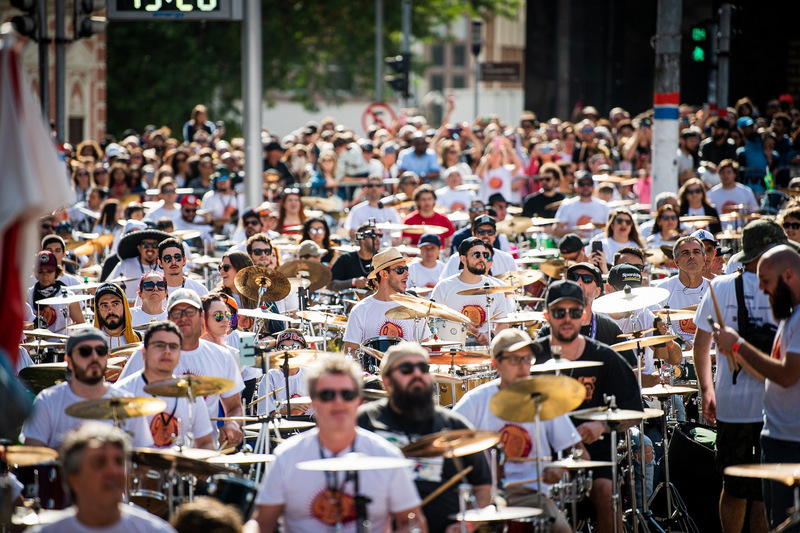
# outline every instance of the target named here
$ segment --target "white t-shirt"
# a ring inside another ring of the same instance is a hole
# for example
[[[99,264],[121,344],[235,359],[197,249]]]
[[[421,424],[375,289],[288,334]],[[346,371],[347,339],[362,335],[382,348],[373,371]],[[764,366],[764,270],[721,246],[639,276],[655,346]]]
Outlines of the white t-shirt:
[[[504,273],[517,270],[516,262],[511,254],[493,247],[493,262],[491,268],[491,276],[498,276]],[[458,252],[456,252],[449,257],[444,270],[440,276],[440,280],[459,274],[462,271],[459,269],[460,259]]]
[[[196,292],[201,298],[209,293],[208,289],[204,285],[197,281],[188,277],[184,277],[183,284],[179,286],[168,286],[167,291],[168,297],[175,291],[180,288],[185,288],[190,289]]]
[[[533,422],[520,423],[507,421],[495,416],[488,407],[491,398],[499,392],[500,379],[496,379],[470,391],[459,400],[453,410],[467,419],[477,429],[499,432],[508,458],[536,458],[535,426]],[[565,414],[552,419],[540,421],[540,448],[542,456],[549,456],[552,449],[556,451],[564,450],[580,442],[581,438],[571,420]],[[507,461],[504,467],[506,482],[513,482],[536,477],[536,465],[535,461],[525,462],[517,462]],[[524,485],[538,491],[538,482],[532,482]]]
[[[370,338],[381,336],[390,336],[399,337],[409,341],[424,340],[430,336],[425,320],[417,321],[417,336],[414,335],[415,320],[404,320],[390,319],[385,316],[387,311],[401,305],[393,300],[386,301],[378,300],[373,296],[369,296],[355,305],[350,313],[343,338],[344,342],[349,342],[359,344]]]
[[[215,417],[219,416],[220,397],[227,398],[240,394],[244,386],[238,365],[228,350],[206,340],[200,339],[198,348],[194,350],[182,350],[180,360],[173,372],[176,376],[187,374],[198,376],[218,377],[233,381],[234,387],[221,395],[206,396],[205,401],[209,417]],[[120,381],[143,369],[143,358],[141,349],[133,354],[128,360],[118,379]],[[218,437],[218,428],[212,424],[212,439],[215,443]]]
[[[257,413],[260,415],[265,415],[277,409],[274,401],[282,402],[286,401],[287,395],[286,382],[284,374],[282,369],[270,369],[265,377],[262,378],[258,386],[258,391],[259,397],[269,394],[268,398],[262,401],[257,404]],[[309,395],[309,391],[304,370],[302,366],[295,375],[289,375],[288,386],[290,393],[290,398],[294,398]],[[296,408],[292,406],[293,414],[310,414],[314,411],[310,407],[307,413],[296,413]],[[281,389],[275,393],[273,398],[271,391]]]
[[[710,203],[715,206],[719,214],[722,214],[728,206],[743,204],[754,209],[758,209],[758,205],[753,190],[739,183],[735,183],[731,189],[724,189],[721,184],[714,187],[707,192],[707,196]]]
[[[189,399],[184,397],[180,398],[170,397],[158,397],[166,402],[167,406],[162,413],[144,416],[149,428],[156,448],[168,448],[174,445],[188,445],[185,439],[190,418],[189,413]],[[193,405],[191,430],[195,438],[201,438],[211,434],[212,428],[208,413],[202,398],[196,398]],[[114,384],[114,388],[122,391],[126,391],[136,397],[147,397],[154,396],[144,390],[147,384],[141,370]]]
[[[444,279],[437,284],[431,294],[431,299],[467,316],[475,324],[482,324],[478,332],[488,333],[488,326],[487,319],[501,313],[494,319],[504,318],[509,311],[509,299],[501,293],[492,295],[493,300],[490,308],[487,312],[485,295],[458,295],[459,291],[483,287],[487,283],[491,286],[500,286],[499,281],[486,275],[477,283],[469,284],[459,279],[458,274]]]
[[[445,264],[438,260],[433,268],[426,267],[422,264],[421,260],[417,258],[408,264],[409,270],[409,274],[408,287],[424,287],[428,286],[433,287],[439,280],[441,275],[445,268]]]
[[[160,533],[174,533],[175,531],[166,521],[142,509],[129,505],[119,504],[122,515],[119,521],[111,526],[101,527],[89,527],[78,521],[76,517],[76,507],[64,511],[64,517],[56,522],[47,525],[35,526],[27,531],[34,533]]]
[[[782,387],[767,379],[765,384],[764,405],[764,426],[762,434],[775,439],[796,442],[800,441],[800,419],[797,408],[800,397],[800,381],[787,388]],[[800,307],[796,305],[790,318],[780,321],[771,356],[782,361],[790,352],[796,356],[800,353]]]
[[[480,180],[480,188],[478,192],[478,196],[483,203],[488,205],[490,196],[494,194],[500,193],[507,202],[512,203],[519,204],[519,195],[512,190],[513,174],[512,176],[513,165],[500,166],[493,169],[487,168],[483,176]]]
[[[289,439],[275,449],[276,459],[261,484],[256,500],[256,505],[270,505],[283,506],[284,532],[289,533],[317,533],[334,530],[337,513],[328,490],[328,480],[325,472],[300,470],[296,465],[301,462],[335,456],[320,444],[316,428]],[[377,532],[388,531],[391,527],[391,514],[414,508],[421,503],[409,469],[371,470],[358,472],[360,490],[372,499],[367,507],[372,530]],[[401,452],[386,440],[366,430],[356,427],[356,436],[352,451],[378,457],[402,457]],[[336,485],[341,487],[344,508],[349,510],[342,521],[342,533],[352,533],[356,532],[355,511],[353,506],[354,482],[350,481],[345,482],[345,473],[336,473]],[[347,448],[342,454],[350,453],[352,448]]]
[[[616,253],[623,248],[628,247],[641,248],[641,246],[633,241],[629,241],[625,243],[620,243],[604,234],[600,233],[592,238],[589,244],[583,249],[587,256],[591,256],[592,250],[592,242],[598,241],[602,243],[607,263],[611,264],[613,262],[613,258]]]
[[[230,194],[222,194],[212,190],[205,193],[202,199],[202,209],[212,211],[212,217],[218,219],[222,218],[229,219],[235,210],[238,211],[239,215],[243,214],[245,210],[245,195],[234,192]]]
[[[165,217],[170,219],[174,222],[181,217],[181,209],[179,204],[175,203],[172,209],[168,209],[164,206],[164,202],[162,199],[156,208],[149,212],[147,216],[151,221],[156,222],[160,219]]]
[[[157,315],[151,315],[147,313],[140,307],[134,307],[130,309],[132,321],[132,325],[135,326],[152,322],[153,321],[160,321],[167,320],[167,314],[166,309]]]
[[[74,393],[66,381],[57,385],[45,389],[38,393],[33,405],[33,414],[25,420],[20,438],[23,443],[28,439],[34,439],[43,442],[45,446],[56,449],[61,445],[67,433],[83,424],[85,420],[67,415],[64,411],[67,406],[87,400]],[[127,418],[123,423],[123,429],[131,435],[133,447],[152,447],[153,441],[146,421],[144,417]],[[124,397],[132,397],[130,393],[110,388],[101,398]],[[112,420],[102,420],[103,423],[113,424]]]
[[[146,273],[152,271],[158,272],[163,274],[163,270],[159,267],[157,263],[153,265],[148,265],[141,263],[139,257],[135,257],[121,260],[114,268],[109,275],[107,279],[111,280],[120,277],[133,279],[122,284],[118,283],[124,291],[129,302],[134,302],[137,298],[138,287],[141,276]]]
[[[716,362],[715,392],[717,407],[717,419],[731,423],[747,423],[760,422],[762,418],[764,384],[754,378],[745,369],[738,373],[736,386],[732,382],[733,370],[729,367],[728,358],[718,353]],[[758,289],[759,282],[756,273],[744,272],[743,277],[743,294],[750,324],[756,326],[766,323],[775,323],[768,296]],[[711,282],[725,325],[740,331],[738,320],[738,306],[735,288],[736,274],[715,277]],[[701,301],[695,316],[696,327],[708,333],[712,332],[706,318],[710,316],[717,320],[712,298],[707,293]]]
[[[452,189],[448,186],[436,190],[436,203],[441,206],[446,208],[450,212],[465,212],[470,206],[472,202],[476,197],[474,191],[468,190],[460,190]]]
[[[371,207],[368,202],[364,201],[352,207],[344,223],[344,228],[348,230],[352,229],[356,229],[362,224],[369,221],[371,219],[375,219],[376,223],[386,222],[395,223],[401,223],[401,219],[395,208],[391,207]]]
[[[709,284],[707,279],[703,278],[701,285],[695,288],[686,288],[680,280],[678,274],[659,284],[658,287],[669,291],[670,295],[667,299],[661,302],[662,307],[669,305],[670,308],[676,310],[687,306],[699,304],[703,295],[707,292]],[[674,331],[685,340],[693,343],[696,326],[693,319],[682,319],[680,320],[671,320]]]
[[[606,224],[608,219],[609,209],[607,203],[593,196],[590,202],[581,202],[580,196],[566,199],[562,202],[557,211],[555,217],[560,223],[566,223],[567,227],[571,228],[593,222],[600,224]],[[586,235],[592,235],[603,232],[600,228],[592,231],[580,232]]]

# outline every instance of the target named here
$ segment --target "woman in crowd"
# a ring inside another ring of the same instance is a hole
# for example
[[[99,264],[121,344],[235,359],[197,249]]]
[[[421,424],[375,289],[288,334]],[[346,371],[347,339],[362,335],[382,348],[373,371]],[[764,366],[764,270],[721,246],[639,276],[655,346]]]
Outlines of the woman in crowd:
[[[793,241],[800,242],[800,206],[796,205],[793,207],[789,207],[781,212],[778,217],[778,222],[783,228],[788,238]]]
[[[710,203],[707,197],[704,183],[699,178],[693,178],[686,181],[679,190],[680,216],[706,216],[713,217],[715,220],[708,224],[708,229],[712,234],[716,234],[722,231],[721,225],[718,219],[718,212]]]
[[[129,171],[126,166],[120,163],[114,163],[109,172],[109,197],[119,199],[131,194],[132,188]]]
[[[303,230],[300,242],[308,240],[312,240],[322,249],[328,250],[322,257],[320,261],[328,265],[332,264],[335,254],[330,239],[331,233],[328,225],[324,218],[320,217],[306,219],[303,225]]]
[[[674,242],[679,236],[681,232],[680,222],[678,213],[674,206],[670,204],[664,204],[658,210],[655,219],[651,235],[647,238],[648,247],[657,247],[668,241]]]
[[[188,161],[190,155],[188,149],[180,148],[167,155],[166,160],[171,166],[174,180],[179,187],[185,187],[188,183],[190,172]]]
[[[77,202],[84,202],[88,199],[89,192],[95,184],[90,171],[86,166],[79,164],[74,164],[72,175],[73,190],[75,194]]]
[[[167,320],[167,315],[165,307],[167,296],[167,283],[163,274],[157,271],[148,271],[140,278],[138,291],[137,306],[130,308],[132,323],[135,326],[155,321]]]
[[[108,199],[103,204],[100,210],[100,216],[93,230],[94,233],[99,233],[103,234],[110,233],[116,233],[120,228],[117,223],[121,218],[123,213],[118,200],[114,199]]]
[[[257,302],[246,297],[240,294],[234,283],[235,277],[239,270],[249,266],[253,266],[252,260],[246,253],[238,251],[228,251],[223,256],[219,269],[221,281],[215,289],[216,292],[221,292],[230,296],[234,299],[239,309],[251,309],[256,307]]]
[[[311,187],[311,196],[327,197],[335,191],[338,185],[336,178],[337,164],[337,154],[332,150],[325,149],[320,153],[315,170],[311,176],[310,181]]]
[[[285,234],[300,234],[299,230],[288,230],[290,227],[303,225],[306,219],[306,217],[301,200],[300,190],[297,188],[288,188],[284,190],[279,203],[279,208],[278,219],[276,225],[276,231]]]
[[[627,247],[643,248],[643,244],[638,230],[638,226],[630,212],[624,209],[615,209],[610,212],[606,229],[605,235],[601,234],[594,237],[584,251],[603,272],[607,273],[609,263],[620,249]],[[593,242],[602,242],[603,253],[592,252]]]

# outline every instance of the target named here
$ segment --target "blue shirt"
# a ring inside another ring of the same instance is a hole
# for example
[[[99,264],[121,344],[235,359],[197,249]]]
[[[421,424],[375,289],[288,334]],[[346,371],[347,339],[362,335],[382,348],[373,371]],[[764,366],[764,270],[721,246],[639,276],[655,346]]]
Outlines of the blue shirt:
[[[440,172],[441,168],[438,161],[438,157],[433,149],[426,149],[425,153],[421,156],[417,156],[413,147],[401,151],[399,155],[397,164],[400,169],[414,172],[422,177],[431,172]]]

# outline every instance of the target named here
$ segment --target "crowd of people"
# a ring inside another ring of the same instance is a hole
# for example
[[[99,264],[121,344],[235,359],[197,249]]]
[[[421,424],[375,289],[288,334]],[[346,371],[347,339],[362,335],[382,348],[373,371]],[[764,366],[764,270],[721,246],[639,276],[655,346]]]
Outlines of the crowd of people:
[[[646,391],[674,382],[673,367],[696,369],[699,410],[677,396],[670,416],[715,424],[718,472],[731,465],[799,461],[800,430],[793,402],[799,393],[800,183],[792,171],[800,162],[800,113],[786,94],[759,108],[745,97],[719,117],[689,105],[680,106],[680,143],[673,191],[651,198],[652,112],[634,116],[618,107],[604,117],[592,106],[576,109],[573,118],[542,121],[526,110],[514,124],[489,115],[461,125],[450,122],[451,102],[438,129],[408,112],[388,129],[372,128],[362,137],[330,117],[280,138],[263,131],[263,176],[244,175],[243,139],[225,139],[224,124],[210,122],[205,106],[195,106],[179,140],[164,126],[65,146],[65,162],[76,197],[40,220],[41,242],[26,297],[26,339],[21,339],[15,371],[23,382],[44,363],[65,363],[66,379],[39,390],[18,439],[25,445],[57,449],[76,504],[66,517],[41,531],[169,531],[171,526],[134,506],[124,505],[126,460],[135,449],[197,448],[212,451],[252,445],[244,428],[249,414],[262,422],[302,416],[317,427],[280,443],[260,482],[252,515],[229,520],[212,516],[213,500],[188,501],[172,516],[175,529],[214,520],[251,531],[317,531],[321,527],[357,531],[368,511],[371,528],[455,533],[463,492],[442,486],[469,465],[470,505],[482,509],[505,498],[509,505],[542,509],[538,523],[558,532],[573,528],[549,488],[569,477],[559,462],[538,472],[538,459],[563,455],[611,463],[610,424],[561,412],[540,421],[506,419],[490,408],[493,398],[529,379],[533,367],[558,361],[587,363],[567,373],[582,386],[577,409],[618,409],[641,412],[653,403]],[[483,430],[498,434],[508,462],[499,484],[490,455],[481,451],[460,457],[415,458],[415,466],[338,473],[304,470],[298,463],[359,453],[400,465],[401,448],[444,431]],[[163,396],[164,410],[120,422],[124,432],[66,414],[66,408],[89,401],[151,397],[146,387],[187,375],[225,380],[227,389],[195,398]],[[753,532],[775,527],[785,519],[794,499],[788,487],[724,475],[718,513],[724,531],[741,531],[747,516]],[[623,518],[610,467],[592,467],[591,503],[596,531],[611,532]],[[633,506],[651,496],[661,444],[655,434],[635,435],[645,461],[636,469],[646,488],[631,487]],[[627,337],[665,336],[643,351],[613,347]],[[251,178],[263,181],[263,203],[246,205],[243,184]],[[638,296],[655,299],[628,310],[607,304]],[[485,365],[478,373],[454,365],[456,354]]]

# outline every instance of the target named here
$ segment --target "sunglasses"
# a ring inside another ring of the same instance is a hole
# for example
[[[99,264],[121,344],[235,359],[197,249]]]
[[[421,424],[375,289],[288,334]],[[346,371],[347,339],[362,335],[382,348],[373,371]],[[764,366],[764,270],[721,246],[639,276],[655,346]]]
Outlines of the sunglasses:
[[[160,281],[156,282],[152,281],[146,281],[142,283],[141,288],[146,291],[163,290],[167,289],[167,281]]]
[[[554,179],[548,176],[546,177],[541,177],[540,176],[539,181],[544,182],[549,182],[553,180]]]
[[[325,229],[323,228],[309,228],[308,232],[312,235],[321,235],[325,233]]]
[[[471,207],[469,210],[470,213],[476,213],[485,211],[485,208],[483,207]]]
[[[399,267],[392,268],[386,269],[394,272],[398,275],[402,275],[409,271],[409,268],[406,266],[397,266]]]
[[[594,186],[594,182],[592,181],[583,181],[578,183],[578,187],[590,187]]]
[[[230,178],[229,177],[228,175],[221,175],[216,178],[216,180],[217,182],[226,181]]]
[[[77,348],[77,352],[81,357],[86,358],[91,356],[94,351],[99,357],[107,356],[109,351],[107,346],[103,345],[95,346],[88,346],[84,345]]]
[[[533,355],[528,355],[526,356],[504,356],[497,359],[500,361],[507,361],[514,365],[517,365],[522,363],[529,364],[533,361]]]
[[[564,319],[568,311],[571,319],[580,319],[583,315],[584,310],[581,308],[572,308],[568,309],[564,308],[556,308],[554,309],[550,309],[549,312],[552,317],[556,319]]]
[[[405,375],[411,375],[415,369],[420,371],[423,375],[429,372],[430,365],[426,362],[421,362],[415,363],[405,362],[397,365],[394,369]]]
[[[183,254],[177,253],[176,253],[172,255],[163,255],[162,260],[165,264],[169,264],[173,262],[173,261],[177,263],[178,262],[183,261],[184,257]]]
[[[249,219],[243,223],[246,226],[256,226],[261,225],[261,223],[260,219]]]
[[[168,314],[170,320],[174,321],[178,320],[185,315],[188,318],[194,318],[200,311],[196,308],[192,307],[188,307],[188,308],[170,311]]]
[[[176,193],[176,189],[166,189],[161,192],[164,194],[172,194]]]
[[[785,221],[782,225],[783,228],[786,229],[796,230],[800,230],[800,223],[786,222]]]
[[[216,322],[223,322],[221,321],[226,320],[230,321],[232,317],[232,314],[219,311],[214,313],[213,317]]]
[[[480,259],[481,257],[487,260],[489,260],[492,258],[492,254],[488,252],[481,252],[478,251],[470,253],[471,257],[476,259]]]
[[[578,282],[579,280],[586,284],[593,283],[596,281],[594,275],[590,274],[582,274],[574,272],[568,275],[568,279],[571,281]]]
[[[364,188],[382,188],[383,186],[383,184],[369,184],[364,186],[366,187]]]
[[[183,209],[183,212],[189,214],[196,214],[196,213],[198,209],[194,208],[196,209]]]
[[[615,221],[618,225],[623,225],[632,226],[633,222],[632,220],[628,219],[622,219],[617,218]]]
[[[252,248],[252,253],[254,256],[271,255],[273,249],[269,248]],[[229,265],[224,265],[227,266],[231,266]],[[225,271],[227,272],[227,268]]]
[[[702,193],[702,189],[698,189],[691,189],[686,191],[686,194],[691,195],[697,194],[701,194]]]
[[[494,229],[479,229],[474,232],[478,236],[492,236],[496,235],[496,230]]]
[[[219,271],[226,272],[227,272],[233,268],[232,265],[228,264],[223,264],[219,266]]]
[[[661,219],[663,221],[674,221],[678,220],[678,217],[674,215],[671,215],[667,216],[662,216]]]
[[[283,194],[285,195],[292,194],[300,195],[300,189],[298,188],[287,188],[283,190]]]
[[[360,396],[359,395],[358,391],[353,389],[344,389],[340,390],[328,389],[323,389],[316,394],[316,398],[325,403],[333,401],[337,395],[344,401],[349,402],[353,401]]]

